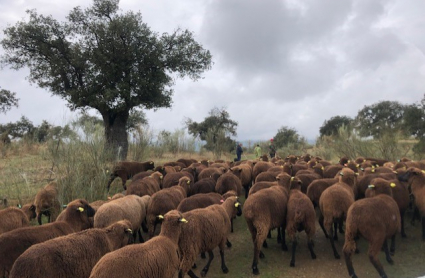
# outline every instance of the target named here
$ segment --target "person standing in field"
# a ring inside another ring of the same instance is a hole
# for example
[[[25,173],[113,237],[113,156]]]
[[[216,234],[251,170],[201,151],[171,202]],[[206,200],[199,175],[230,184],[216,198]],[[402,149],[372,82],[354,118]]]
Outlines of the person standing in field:
[[[236,161],[240,161],[241,160],[241,156],[243,152],[242,145],[242,143],[239,143],[236,150],[236,154],[237,156]]]
[[[254,153],[256,158],[260,158],[262,154],[261,148],[258,143],[257,145],[254,149]]]
[[[270,138],[269,153],[271,158],[274,158],[276,154],[276,149],[273,141],[273,137],[271,140]]]

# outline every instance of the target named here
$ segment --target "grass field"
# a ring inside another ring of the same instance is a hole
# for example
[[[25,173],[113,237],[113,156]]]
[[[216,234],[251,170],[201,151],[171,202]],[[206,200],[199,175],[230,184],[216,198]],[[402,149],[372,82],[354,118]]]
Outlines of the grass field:
[[[272,232],[273,238],[268,240],[268,248],[263,250],[265,258],[260,260],[258,266],[261,278],[278,277],[316,277],[333,278],[348,277],[348,273],[343,259],[336,260],[333,256],[330,245],[317,223],[316,227],[315,244],[316,260],[311,259],[307,246],[305,234],[300,232],[296,260],[296,264],[294,268],[289,267],[291,253],[281,251],[280,246],[276,241],[276,231]],[[31,200],[39,188],[43,186],[51,179],[56,177],[54,171],[52,173],[52,163],[42,149],[37,151],[6,156],[0,159],[0,197],[7,196],[11,205],[18,203],[25,203]],[[425,243],[421,239],[420,223],[416,222],[416,227],[410,224],[411,214],[406,214],[406,233],[409,237],[404,239],[397,235],[396,242],[396,252],[394,258],[394,265],[390,265],[386,262],[384,253],[380,253],[380,260],[388,276],[393,277],[413,278],[425,275]],[[222,274],[220,266],[220,258],[218,250],[214,251],[215,256],[207,276],[211,278],[220,277],[234,278],[239,277],[254,277],[251,270],[251,266],[253,255],[253,245],[243,215],[235,220],[235,232],[229,236],[233,246],[225,252],[226,263],[229,269],[229,274]],[[369,261],[367,254],[367,243],[362,238],[359,242],[360,254],[354,254],[353,259],[354,269],[359,277],[380,277]],[[196,263],[198,268],[193,271],[198,275],[208,260],[199,258]],[[116,192],[121,190],[120,180],[116,179],[111,189]],[[343,243],[343,235],[340,235],[337,247],[341,251]],[[166,160],[172,160],[172,157],[166,156],[161,160],[155,160],[156,164],[160,164]],[[289,249],[292,243],[287,242]]]

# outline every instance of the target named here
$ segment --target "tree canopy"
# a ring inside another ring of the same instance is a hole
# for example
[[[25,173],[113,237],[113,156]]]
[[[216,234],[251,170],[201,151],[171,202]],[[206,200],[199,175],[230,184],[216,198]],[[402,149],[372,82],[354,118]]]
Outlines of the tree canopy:
[[[16,98],[16,94],[8,90],[2,89],[0,89],[0,113],[5,113],[10,110],[13,106],[18,107],[18,103],[19,99]]]
[[[320,137],[327,136],[337,135],[338,133],[339,128],[343,126],[350,126],[353,121],[354,120],[349,117],[345,116],[335,116],[328,119],[330,120],[325,120],[323,124],[320,128],[319,130],[320,134]]]
[[[281,148],[287,146],[291,143],[296,143],[301,139],[297,131],[293,128],[287,127],[288,126],[283,126],[278,130],[276,134],[273,138],[274,143],[276,147],[277,148]]]
[[[71,10],[65,22],[59,22],[51,16],[40,15],[34,10],[27,11],[29,18],[3,30],[5,37],[1,43],[6,52],[1,61],[17,69],[28,67],[30,71],[29,80],[66,100],[71,110],[93,108],[99,111],[102,116],[107,144],[117,151],[121,147],[122,159],[126,157],[128,146],[126,127],[132,108],[151,109],[162,107],[170,107],[173,93],[174,77],[199,79],[204,71],[211,67],[211,53],[195,41],[191,31],[178,29],[171,34],[165,33],[160,35],[152,31],[142,20],[142,14],[130,11],[119,14],[119,0],[94,0],[92,6],[84,10],[77,6]]]
[[[359,111],[355,119],[355,127],[361,137],[366,137],[371,136],[375,138],[378,138],[386,132],[395,130],[400,129],[402,124],[405,107],[406,106],[396,101],[382,101],[369,106],[364,106],[364,108]]]
[[[206,145],[204,146],[207,150],[214,151],[231,151],[235,146],[235,141],[231,139],[231,136],[237,136],[236,130],[238,123],[230,119],[230,115],[225,108],[218,109],[220,108],[215,107],[209,112],[209,116],[205,118],[202,122],[198,123],[189,118],[185,122],[187,128],[189,133],[195,137],[199,137],[202,141],[206,141]]]

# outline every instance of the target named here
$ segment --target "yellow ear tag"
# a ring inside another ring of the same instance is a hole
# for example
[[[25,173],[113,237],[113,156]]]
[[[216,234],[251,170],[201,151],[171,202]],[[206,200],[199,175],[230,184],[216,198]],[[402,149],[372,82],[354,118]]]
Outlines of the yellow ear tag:
[[[372,168],[371,172],[374,173],[375,171],[376,170]]]
[[[294,179],[294,177],[291,177],[291,181],[295,180]]]
[[[240,204],[238,201],[236,204],[235,202],[235,207],[238,208]]]
[[[375,185],[368,185],[368,188],[375,188]]]
[[[188,179],[187,184],[190,184],[190,180],[189,181]]]
[[[163,178],[162,174],[161,176],[158,177],[162,180]]]
[[[109,173],[109,170],[106,170],[106,173]]]
[[[151,161],[150,164],[151,164],[155,163]]]
[[[376,168],[374,167],[376,166],[372,165],[372,169]]]
[[[342,171],[338,174],[341,176],[344,176],[343,172]]]
[[[392,187],[396,187],[396,184],[394,183],[390,183],[391,188]]]
[[[80,207],[79,206],[77,210],[81,212],[84,212],[84,208]]]
[[[360,164],[357,164],[356,167],[359,168],[360,166]]]
[[[188,221],[184,218],[180,218],[179,221],[183,223],[188,223]]]
[[[324,170],[324,167],[321,167],[321,170]]]
[[[425,170],[420,171],[423,173],[425,173]]]
[[[132,233],[133,233],[132,229],[126,229],[127,232]]]
[[[163,215],[158,215],[157,218],[161,220],[165,218],[164,217]]]

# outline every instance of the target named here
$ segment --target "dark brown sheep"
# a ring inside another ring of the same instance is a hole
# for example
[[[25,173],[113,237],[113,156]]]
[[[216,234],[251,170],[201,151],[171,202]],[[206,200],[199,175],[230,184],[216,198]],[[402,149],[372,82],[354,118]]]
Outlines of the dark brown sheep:
[[[258,182],[253,185],[250,190],[249,195],[249,196],[263,189],[268,188],[272,186],[276,186],[279,185],[284,187],[288,190],[289,190],[291,183],[299,183],[301,186],[301,181],[296,177],[291,177],[289,174],[285,173],[281,173],[275,177],[276,181],[277,182]]]
[[[344,166],[339,164],[334,164],[332,165],[326,166],[324,167],[323,176],[325,178],[334,178],[338,173],[340,171],[344,168]]]
[[[283,165],[283,171],[287,173],[292,176],[295,176],[297,172],[301,170],[305,170],[308,169],[308,165],[306,164],[292,164],[288,162]]]
[[[91,227],[91,224],[88,218],[94,216],[94,211],[85,200],[79,199],[80,200],[75,200],[68,204],[67,208],[63,210],[55,222],[39,226],[23,227],[0,235],[0,277],[8,276],[13,264],[18,257],[32,245],[43,242],[50,239],[87,229]]]
[[[319,203],[321,214],[319,222],[325,234],[330,240],[334,255],[337,260],[341,257],[336,250],[334,242],[337,238],[337,233],[333,228],[333,224],[338,224],[345,221],[348,209],[355,201],[353,188],[356,182],[356,175],[352,170],[348,168],[341,169],[339,182],[331,186],[324,190],[320,198]]]
[[[356,244],[355,239],[359,234],[369,242],[368,256],[370,261],[378,272],[381,277],[387,277],[378,258],[382,247],[385,251],[387,262],[393,264],[388,248],[387,239],[394,237],[398,230],[400,232],[400,216],[397,204],[391,196],[392,192],[387,183],[378,184],[368,190],[374,191],[383,186],[380,190],[381,194],[373,193],[374,197],[358,200],[348,209],[346,224],[345,243],[343,249],[346,264],[350,277],[357,277],[352,264],[351,257],[356,249]]]
[[[197,163],[197,160],[193,159],[183,158],[181,158],[177,160],[177,162],[181,162],[181,163],[185,164],[185,167],[189,167],[192,163]]]
[[[408,182],[411,191],[414,197],[415,205],[418,209],[421,216],[422,226],[422,240],[425,240],[425,175],[424,171],[418,168],[410,167],[404,173],[399,175],[398,179],[403,182]]]
[[[131,236],[132,232],[130,222],[125,220],[117,222],[106,228],[102,229],[91,229],[53,239],[34,245],[27,250],[15,261],[10,274],[10,278],[33,277],[33,278],[50,277],[72,278],[77,277],[89,277],[92,269],[102,256],[108,253],[123,247],[132,242]]]
[[[318,207],[321,194],[322,194],[325,189],[338,182],[338,178],[322,178],[324,179],[319,179],[312,181],[312,182],[307,188],[307,195],[313,203],[314,207]]]
[[[216,204],[203,208],[193,210],[183,213],[183,217],[189,222],[182,227],[179,242],[179,246],[181,258],[179,277],[183,277],[187,272],[192,277],[197,277],[191,269],[198,255],[202,252],[209,252],[209,259],[206,266],[202,269],[201,274],[203,278],[207,273],[212,260],[214,256],[212,252],[214,248],[219,247],[221,259],[221,268],[224,274],[228,272],[224,259],[224,250],[231,227],[230,220],[237,211],[241,214],[240,204],[235,196],[227,198],[222,204]]]
[[[156,225],[160,222],[159,215],[163,215],[172,210],[176,209],[180,203],[187,195],[185,188],[178,186],[174,186],[169,188],[165,188],[153,194],[151,200],[150,204],[148,205],[146,219],[149,237],[149,238],[153,238],[155,233]]]
[[[312,259],[316,259],[316,255],[314,252],[313,236],[314,236],[316,229],[315,224],[316,220],[316,216],[315,211],[313,205],[310,200],[305,194],[301,192],[301,186],[297,183],[293,183],[290,188],[289,197],[287,206],[286,229],[289,237],[292,241],[292,257],[290,262],[290,266],[293,267],[295,266],[295,255],[297,243],[296,233],[304,230],[307,235],[308,248],[309,248]]]
[[[252,169],[250,165],[246,164],[241,164],[241,165],[230,168],[230,171],[236,176],[240,179],[243,189],[244,187],[245,193],[245,198],[249,197],[248,196],[249,188],[251,187],[252,183]]]
[[[377,178],[383,178],[387,180],[390,180],[398,178],[397,177],[395,173],[385,173],[381,174],[370,174],[359,177],[358,181],[357,182],[355,196],[356,194],[356,199],[360,199],[365,197],[365,192],[368,187],[368,184],[369,186],[372,179]]]
[[[126,190],[126,181],[138,173],[154,169],[155,168],[154,163],[153,161],[139,162],[119,161],[114,167],[111,173],[110,178],[107,185],[107,191],[109,192],[110,187],[111,183],[115,180],[116,177],[120,177],[122,181],[123,189]]]
[[[61,206],[58,199],[58,191],[56,182],[51,182],[43,188],[39,190],[35,197],[34,203],[36,210],[37,220],[40,226],[42,223],[41,216],[45,214],[48,218],[48,223],[55,221],[60,212]]]
[[[127,196],[132,194],[140,196],[148,195],[150,196],[157,192],[161,189],[162,179],[163,181],[163,175],[159,172],[155,172],[150,175],[141,179],[133,180],[132,181],[129,185],[126,191]]]
[[[260,161],[256,163],[253,168],[252,179],[253,180],[255,180],[258,174],[259,174],[266,171],[270,168],[274,166],[274,164],[270,162],[264,161]]]
[[[258,174],[255,180],[255,183],[262,181],[272,182],[276,181],[276,173],[272,172],[271,172],[265,171],[267,172],[263,172],[259,174]]]
[[[252,267],[253,274],[259,274],[258,263],[259,257],[264,258],[264,254],[261,252],[261,248],[266,238],[269,231],[275,228],[285,230],[286,216],[288,196],[288,190],[282,186],[272,186],[272,187],[261,190],[252,195],[244,202],[243,213],[251,234],[254,247],[254,253]],[[285,241],[285,233],[283,232],[283,238],[281,242],[283,250],[288,250]]]
[[[199,180],[192,185],[191,185],[187,195],[188,197],[197,194],[202,193],[206,193],[215,192],[216,180],[213,178],[204,178],[200,180]]]
[[[215,189],[216,192],[222,195],[229,191],[236,191],[239,197],[242,193],[242,184],[239,178],[236,176],[230,171],[229,171],[218,178]]]
[[[200,208],[204,208],[214,204],[220,204],[220,200],[222,200],[222,195],[219,194],[214,192],[210,192],[212,193],[203,193],[194,195],[184,199],[181,201],[177,208],[177,210],[183,213],[194,209]]]
[[[157,278],[173,278],[178,270],[180,262],[179,255],[179,248],[178,244],[181,232],[181,227],[183,223],[188,223],[176,209],[166,214],[163,218],[162,228],[160,234],[156,237],[142,244],[129,245],[115,251],[109,253],[102,257],[94,267],[89,278],[106,278],[115,277],[138,278],[142,277]]]
[[[209,178],[213,176],[214,174],[218,174],[220,176],[225,173],[225,168],[218,168],[212,167],[214,168],[207,168],[201,171],[198,175],[198,181],[205,178]]]
[[[11,231],[18,228],[24,227],[29,225],[30,220],[23,210],[15,207],[9,207],[2,210],[0,210],[0,235],[9,231]]]
[[[170,187],[178,185],[179,179],[183,177],[189,177],[193,184],[194,180],[194,178],[192,174],[186,171],[181,171],[183,172],[170,173],[166,175],[163,179],[162,188],[170,188]]]

